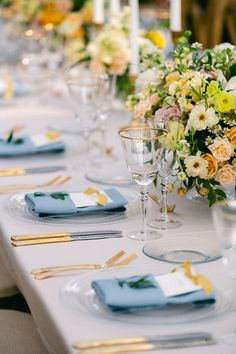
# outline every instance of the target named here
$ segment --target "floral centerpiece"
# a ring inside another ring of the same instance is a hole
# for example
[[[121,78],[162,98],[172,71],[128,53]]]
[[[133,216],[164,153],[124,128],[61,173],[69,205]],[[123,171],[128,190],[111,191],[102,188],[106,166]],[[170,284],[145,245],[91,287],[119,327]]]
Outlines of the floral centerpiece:
[[[177,169],[177,179],[181,185],[177,192],[183,195],[187,191],[195,188],[200,195],[207,196],[210,206],[216,202],[226,198],[225,189],[235,183],[236,171],[236,47],[229,44],[223,44],[209,50],[202,50],[202,46],[198,43],[188,44],[188,31],[180,40],[176,48],[173,52],[173,60],[161,60],[159,56],[149,56],[143,59],[143,69],[136,83],[136,94],[129,97],[128,104],[137,120],[168,128],[168,134],[165,143],[167,149],[176,152]]]
[[[95,71],[96,73],[101,72],[105,72],[112,76],[116,76],[118,95],[127,98],[127,95],[133,91],[133,81],[129,79],[129,67],[131,60],[130,37],[130,7],[124,7],[122,12],[117,15],[112,17],[109,21],[93,40],[91,40],[88,44],[85,57],[91,70]],[[162,34],[158,32],[152,31],[150,32],[141,32],[139,38],[139,48],[141,56],[152,53],[157,52],[161,55],[161,51],[165,45],[165,40]]]
[[[83,5],[79,11],[74,11],[74,1],[70,0],[10,0],[7,9],[9,16],[13,21],[15,27],[17,23],[24,31],[27,37],[31,37],[36,39],[40,39],[44,38],[47,46],[52,49],[63,48],[64,56],[72,63],[83,58],[85,46],[87,42],[87,31],[92,22],[92,4],[90,0],[85,0]]]

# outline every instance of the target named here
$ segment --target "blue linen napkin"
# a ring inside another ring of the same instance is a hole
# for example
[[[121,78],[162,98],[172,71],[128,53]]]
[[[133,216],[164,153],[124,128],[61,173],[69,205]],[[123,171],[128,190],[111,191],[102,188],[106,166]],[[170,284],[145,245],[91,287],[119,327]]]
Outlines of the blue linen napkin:
[[[213,293],[209,295],[204,294],[203,290],[199,290],[194,292],[170,297],[165,296],[155,279],[152,275],[148,275],[145,279],[151,282],[154,287],[138,288],[131,288],[126,282],[139,280],[141,276],[135,276],[122,279],[122,281],[125,280],[122,287],[118,284],[121,279],[106,279],[96,280],[92,282],[92,287],[95,291],[101,302],[107,306],[112,312],[130,312],[139,311],[157,308],[164,308],[170,306],[176,305],[191,304],[197,306],[202,306],[207,304],[211,304],[215,302],[215,297]]]
[[[18,144],[14,143],[14,141],[9,143],[5,140],[0,140],[0,157],[10,157],[28,155],[40,153],[49,153],[51,152],[56,153],[63,152],[65,149],[65,145],[63,141],[57,141],[41,147],[36,147],[31,140],[30,137],[24,136],[26,137],[20,137],[21,140],[22,138],[22,143]]]
[[[103,191],[110,197],[112,201],[103,206],[98,205],[85,207],[81,207],[77,208],[71,199],[68,193],[63,191],[57,192],[37,193],[30,193],[25,195],[25,200],[27,204],[33,212],[37,214],[41,217],[61,217],[73,215],[78,214],[82,214],[84,215],[89,213],[112,210],[113,212],[117,211],[118,212],[126,210],[124,206],[128,203],[126,199],[121,195],[119,191],[114,188],[110,188]],[[52,193],[54,194],[61,193],[66,194],[63,199],[56,199],[52,197]]]

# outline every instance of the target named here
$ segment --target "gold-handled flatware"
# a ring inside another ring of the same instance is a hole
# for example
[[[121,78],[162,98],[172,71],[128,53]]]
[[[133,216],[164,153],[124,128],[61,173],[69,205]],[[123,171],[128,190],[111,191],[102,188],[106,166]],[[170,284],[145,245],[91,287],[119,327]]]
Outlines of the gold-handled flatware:
[[[46,166],[44,167],[39,167],[25,168],[17,167],[5,169],[1,169],[0,172],[0,177],[16,176],[20,176],[28,174],[32,174],[51,173],[56,172],[61,170],[62,171],[66,170],[66,167],[64,166]]]
[[[51,186],[60,186],[66,184],[71,178],[71,176],[62,176],[58,175],[56,176],[48,181],[48,182],[40,184],[16,184],[8,185],[0,187],[0,194],[16,192],[20,190],[28,190],[38,188],[43,188]]]
[[[51,277],[59,276],[60,275],[64,275],[65,272],[76,271],[80,270],[93,269],[100,269],[114,267],[121,267],[129,264],[134,261],[137,257],[137,255],[135,254],[131,254],[131,255],[127,257],[122,261],[117,263],[117,261],[121,256],[117,258],[111,262],[107,263],[107,262],[100,264],[94,264],[78,265],[74,265],[61,267],[57,267],[57,269],[54,268],[54,270],[46,271],[45,270],[41,271],[38,269],[32,271],[31,273],[34,277],[35,279],[42,280]]]
[[[159,198],[155,195],[150,193],[149,196],[151,199],[159,205],[161,206],[160,208],[160,212],[162,212],[163,211],[162,204]],[[173,213],[176,207],[176,204],[169,204],[171,205],[167,205],[167,212],[169,213]]]
[[[37,275],[46,272],[50,271],[65,270],[73,270],[76,266],[76,268],[87,269],[87,267],[92,267],[92,269],[100,269],[111,266],[111,265],[117,261],[123,256],[125,255],[125,251],[123,250],[121,250],[113,256],[104,262],[95,264],[79,264],[63,266],[58,266],[39,268],[35,269],[31,271],[32,276],[33,275]]]
[[[57,237],[39,239],[35,239],[11,241],[11,244],[15,247],[27,246],[38,245],[47,244],[60,243],[77,241],[94,240],[104,239],[117,238],[122,238],[123,236],[121,232],[117,233],[110,233],[112,234],[107,233],[101,234],[103,233],[94,234],[76,235],[61,236]]]
[[[21,241],[34,240],[47,239],[63,237],[72,236],[81,236],[106,235],[106,234],[110,235],[114,234],[114,235],[118,234],[122,234],[122,231],[118,230],[112,230],[106,229],[108,230],[100,230],[86,231],[66,232],[51,233],[39,234],[16,235],[11,236],[11,241]]]
[[[151,351],[157,349],[169,349],[185,347],[190,347],[206,345],[216,344],[216,340],[212,334],[208,332],[191,332],[179,334],[152,336],[145,336],[126,338],[121,338],[105,340],[101,341],[81,342],[76,343],[73,347],[81,351],[85,354],[114,354],[134,352]]]

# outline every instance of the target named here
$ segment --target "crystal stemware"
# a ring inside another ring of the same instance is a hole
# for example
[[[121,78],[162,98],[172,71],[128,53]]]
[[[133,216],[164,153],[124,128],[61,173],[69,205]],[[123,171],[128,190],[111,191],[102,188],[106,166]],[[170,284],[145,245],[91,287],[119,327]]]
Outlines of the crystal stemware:
[[[236,280],[236,200],[228,200],[217,204],[213,207],[212,212],[214,225],[217,233],[221,248],[223,257],[222,260],[228,272],[228,275]]]
[[[133,127],[121,129],[119,132],[126,162],[126,164],[131,175],[134,180],[140,187],[140,192],[142,208],[142,220],[143,224],[141,230],[128,233],[127,236],[136,240],[151,240],[160,237],[159,233],[153,230],[149,230],[147,227],[146,217],[147,213],[148,191],[148,187],[153,181],[155,179],[158,172],[163,155],[164,150],[163,143],[163,139],[166,133],[165,130],[161,129],[142,127]]]
[[[161,213],[160,217],[156,218],[148,223],[149,226],[153,228],[162,229],[172,229],[180,227],[182,225],[180,221],[176,220],[173,219],[169,217],[167,209],[167,199],[169,180],[170,177],[173,172],[176,160],[176,152],[174,151],[169,150],[165,149],[164,157],[161,162],[159,172],[158,170],[158,175],[160,178],[161,191],[162,193]]]
[[[80,76],[68,79],[67,83],[69,92],[73,107],[75,119],[79,126],[84,138],[84,152],[86,152],[87,160],[89,162],[90,152],[90,133],[96,123],[97,117],[97,93],[99,85],[97,77],[92,75],[90,72],[83,72]]]

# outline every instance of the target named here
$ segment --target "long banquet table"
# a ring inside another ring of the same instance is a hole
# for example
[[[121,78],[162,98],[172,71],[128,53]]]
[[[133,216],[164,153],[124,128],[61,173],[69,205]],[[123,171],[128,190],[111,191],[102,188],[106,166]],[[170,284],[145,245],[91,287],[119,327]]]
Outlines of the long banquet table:
[[[157,261],[147,257],[142,252],[143,242],[134,241],[129,238],[76,242],[13,248],[10,242],[10,235],[54,232],[67,230],[69,231],[99,229],[120,229],[125,233],[140,224],[140,214],[135,215],[129,219],[108,225],[103,224],[95,225],[63,226],[32,223],[12,217],[8,212],[7,207],[10,195],[4,193],[0,198],[0,224],[1,256],[20,290],[24,295],[28,303],[39,332],[49,353],[63,354],[76,352],[71,345],[78,341],[91,340],[130,336],[170,334],[191,331],[210,331],[217,337],[228,331],[236,330],[236,311],[230,311],[217,317],[208,317],[200,321],[179,324],[155,325],[151,324],[125,323],[95,316],[87,311],[79,310],[74,311],[63,303],[61,296],[61,289],[73,278],[81,278],[81,283],[86,272],[76,273],[40,281],[33,278],[30,273],[31,269],[45,266],[66,264],[100,262],[108,258],[121,249],[125,250],[127,255],[136,252],[139,257],[132,266],[139,265],[145,269],[146,264],[152,268],[154,273],[158,274],[168,272],[173,268],[173,264]],[[50,125],[73,125],[73,117],[68,107],[63,108],[36,104],[27,108],[20,106],[4,107],[2,111],[1,124],[1,134],[16,124],[23,124],[25,128],[24,133],[32,132],[37,133]],[[74,189],[86,185],[97,185],[85,179],[83,167],[78,164],[78,157],[76,153],[77,142],[81,139],[80,135],[65,135],[65,139],[68,144],[67,152],[60,155],[37,156],[18,158],[1,159],[1,168],[20,166],[65,165],[68,169],[67,173],[72,176],[72,180],[63,189]],[[164,237],[170,240],[177,236],[211,239],[216,239],[211,219],[210,211],[206,205],[178,198],[173,195],[172,199],[176,204],[176,216],[184,223],[181,228],[171,231],[161,232]],[[229,354],[235,353],[235,345],[231,345],[221,342],[211,347],[172,349],[173,354],[196,353],[208,354],[211,349],[216,354],[224,353]],[[122,158],[116,129],[127,124],[127,116],[120,113],[110,119],[109,126],[109,143],[116,146],[115,153]],[[1,177],[0,186],[11,183],[23,183],[28,182],[41,183],[50,179],[48,175],[29,175],[17,177]],[[195,266],[196,270],[211,277],[224,276],[224,270],[220,259],[216,261]],[[138,195],[138,190],[134,184],[127,187]],[[152,207],[153,214],[159,208],[153,202]],[[157,351],[164,354],[165,350]]]

